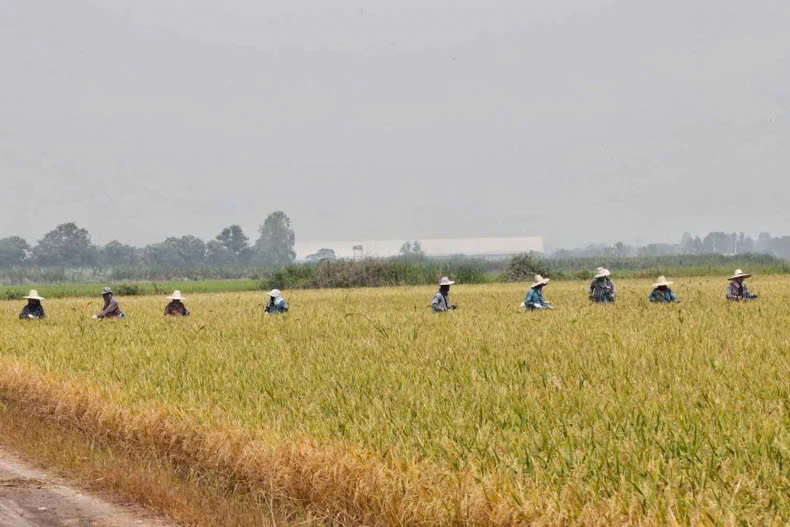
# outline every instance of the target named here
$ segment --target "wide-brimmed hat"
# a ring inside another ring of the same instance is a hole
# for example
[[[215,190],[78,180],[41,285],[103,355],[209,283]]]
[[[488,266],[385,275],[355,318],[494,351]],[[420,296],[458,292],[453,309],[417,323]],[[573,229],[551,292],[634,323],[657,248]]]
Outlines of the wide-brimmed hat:
[[[27,294],[29,295],[22,297],[25,299],[42,300],[46,299],[38,295],[37,290],[33,289]]]
[[[609,270],[602,267],[598,267],[596,271],[596,276],[595,274],[594,278],[599,278],[606,277],[610,276],[610,272]]]
[[[534,276],[534,281],[531,285],[530,287],[533,288],[537,286],[549,284],[550,280],[551,279],[542,277],[539,273]]]
[[[172,295],[168,296],[167,298],[171,300],[178,300],[180,301],[185,300],[185,296],[184,298],[180,290],[175,290]]]
[[[110,287],[104,287],[102,291],[102,295],[109,294],[113,294],[113,293]]]
[[[274,298],[276,298],[280,297],[281,293],[282,292],[278,289],[271,289],[273,290],[269,291],[268,295]]]
[[[740,269],[737,269],[734,274],[734,275],[729,278],[729,280],[733,280],[739,278],[747,278],[752,276],[751,274],[745,273]]]
[[[653,285],[654,288],[662,286],[668,286],[673,284],[673,282],[667,280],[665,276],[661,275]]]
[[[456,282],[449,280],[449,278],[445,276],[443,277],[442,277],[439,283],[440,286],[447,286],[452,285]]]

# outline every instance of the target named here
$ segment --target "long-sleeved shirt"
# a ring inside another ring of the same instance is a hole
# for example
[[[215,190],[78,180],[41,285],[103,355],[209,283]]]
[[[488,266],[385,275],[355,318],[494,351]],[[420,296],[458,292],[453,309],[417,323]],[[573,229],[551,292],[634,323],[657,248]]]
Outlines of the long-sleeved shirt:
[[[267,313],[276,314],[288,312],[289,307],[286,301],[280,296],[277,300],[270,304],[265,307],[265,312]]]
[[[105,305],[103,311],[96,316],[100,319],[107,318],[122,318],[123,314],[121,311],[118,303],[114,296],[109,299],[110,300],[105,300]]]
[[[614,284],[607,276],[602,279],[594,279],[591,284],[589,290],[589,296],[592,301],[596,303],[607,303],[614,302],[616,297],[616,289]]]
[[[735,280],[732,280],[727,289],[726,295],[727,299],[733,301],[757,299],[757,295],[752,294],[744,282],[739,282]]]
[[[45,317],[45,313],[42,305],[39,302],[37,305],[32,307],[28,304],[24,306],[19,316],[19,319],[28,319],[33,318],[40,319]]]
[[[527,310],[542,309],[547,309],[551,308],[551,304],[543,298],[542,288],[531,288],[527,291],[524,302],[524,305]]]
[[[169,316],[189,316],[190,312],[181,301],[173,300],[166,306],[164,311],[164,315]]]
[[[649,299],[651,302],[662,303],[674,303],[679,301],[677,297],[674,294],[671,289],[667,288],[663,290],[655,287],[651,293],[650,292]]]
[[[451,304],[450,306],[448,296],[443,295],[441,292],[437,292],[432,301],[432,308],[434,312],[445,312],[455,308]]]

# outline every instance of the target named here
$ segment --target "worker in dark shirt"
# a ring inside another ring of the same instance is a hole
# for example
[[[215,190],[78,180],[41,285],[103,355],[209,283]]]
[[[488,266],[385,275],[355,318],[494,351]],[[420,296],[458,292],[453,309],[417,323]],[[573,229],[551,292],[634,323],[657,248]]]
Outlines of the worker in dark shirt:
[[[729,278],[730,282],[726,294],[727,299],[731,301],[747,301],[757,299],[758,295],[751,293],[743,280],[752,276],[751,274],[745,273],[740,269],[738,269],[733,276]]]
[[[36,290],[31,290],[28,295],[23,297],[29,301],[23,308],[19,316],[19,319],[41,319],[45,318],[45,313],[41,301],[45,299],[40,296]]]
[[[113,318],[125,318],[125,315],[121,311],[118,303],[109,287],[104,287],[102,293],[104,301],[104,309],[98,314],[92,317],[98,319]]]
[[[182,301],[186,299],[182,295],[180,290],[175,290],[172,295],[167,297],[171,302],[165,307],[164,314],[166,316],[172,316],[179,317],[188,316],[191,314]]]

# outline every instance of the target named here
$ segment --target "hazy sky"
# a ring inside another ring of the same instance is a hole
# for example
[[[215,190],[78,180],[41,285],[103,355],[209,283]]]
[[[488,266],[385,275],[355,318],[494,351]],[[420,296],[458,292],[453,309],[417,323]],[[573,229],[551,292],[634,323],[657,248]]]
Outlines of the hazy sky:
[[[543,235],[550,246],[575,246],[591,241],[676,241],[684,230],[790,233],[790,1],[776,0],[749,3],[733,0],[666,1],[614,0],[530,1],[402,0],[349,2],[232,0],[6,0],[0,10],[0,237],[17,233],[33,241],[60,222],[74,221],[89,229],[95,240],[144,244],[187,233],[211,238],[224,226],[238,222],[251,233],[274,208],[288,212],[299,240]]]

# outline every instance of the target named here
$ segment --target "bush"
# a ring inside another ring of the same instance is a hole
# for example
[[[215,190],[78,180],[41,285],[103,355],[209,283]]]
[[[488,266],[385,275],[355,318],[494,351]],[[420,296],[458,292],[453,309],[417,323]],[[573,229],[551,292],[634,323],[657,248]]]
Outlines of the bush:
[[[546,277],[550,275],[550,269],[546,262],[534,253],[521,253],[511,259],[506,270],[505,275],[506,281],[514,282],[521,281],[531,281],[537,273]]]
[[[136,284],[120,284],[116,289],[116,294],[123,296],[137,296],[145,294],[144,289],[140,285]]]
[[[0,300],[21,300],[25,295],[22,291],[13,289],[8,289],[0,293]]]
[[[261,279],[259,285],[259,289],[265,290],[278,289],[311,287],[311,281],[315,273],[315,266],[310,264],[297,264],[282,268],[274,272],[268,277]]]

